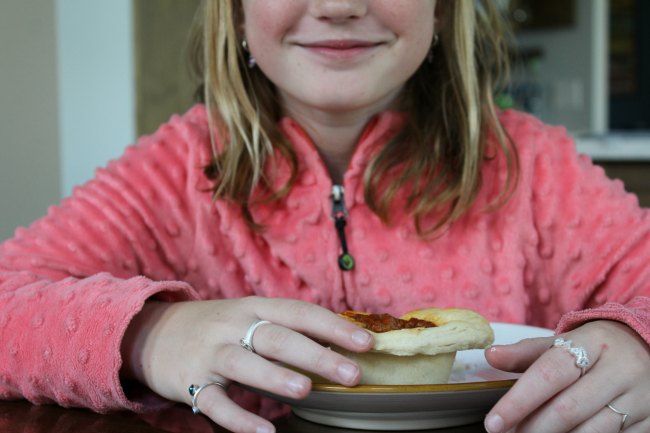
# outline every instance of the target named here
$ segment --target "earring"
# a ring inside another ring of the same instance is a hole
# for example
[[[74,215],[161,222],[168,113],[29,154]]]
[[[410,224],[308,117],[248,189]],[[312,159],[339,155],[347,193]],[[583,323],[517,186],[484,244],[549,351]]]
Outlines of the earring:
[[[252,54],[251,55],[248,46],[247,42],[244,38],[241,43],[243,48],[248,54],[248,58],[247,63],[249,69],[253,69],[256,65],[256,60]]]
[[[437,46],[439,42],[439,38],[438,34],[434,34],[431,45],[430,49],[427,55],[427,59],[428,63],[432,63],[433,61],[433,52],[436,46]]]

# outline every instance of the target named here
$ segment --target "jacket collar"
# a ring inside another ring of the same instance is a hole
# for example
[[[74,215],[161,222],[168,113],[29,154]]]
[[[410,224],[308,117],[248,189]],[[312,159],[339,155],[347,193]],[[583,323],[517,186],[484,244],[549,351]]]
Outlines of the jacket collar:
[[[288,218],[313,224],[317,223],[321,216],[330,214],[332,205],[331,199],[332,181],[316,147],[302,127],[292,118],[285,118],[280,121],[279,125],[282,132],[292,145],[298,160],[298,172],[295,185],[279,203],[266,205],[259,203],[251,208],[253,218],[259,223],[268,224],[281,223],[274,220],[284,218],[285,225]],[[347,169],[344,175],[345,204],[349,211],[356,203],[363,203],[363,174],[372,156],[382,148],[403,126],[406,115],[396,112],[383,112],[374,117],[365,128],[358,141]],[[276,158],[265,167],[266,175],[273,180],[273,188],[277,190],[286,184],[290,175],[290,165],[276,152]],[[264,197],[262,191],[256,188],[252,196],[260,198]],[[283,208],[287,213],[277,212]]]
[[[405,120],[405,113],[387,111],[379,114],[372,118],[361,134],[344,175],[344,185],[347,189],[354,190],[362,177],[370,159],[403,127]],[[282,132],[292,144],[299,160],[300,171],[307,171],[320,178],[331,187],[331,179],[316,147],[302,127],[293,119],[287,117],[280,120],[280,127]]]

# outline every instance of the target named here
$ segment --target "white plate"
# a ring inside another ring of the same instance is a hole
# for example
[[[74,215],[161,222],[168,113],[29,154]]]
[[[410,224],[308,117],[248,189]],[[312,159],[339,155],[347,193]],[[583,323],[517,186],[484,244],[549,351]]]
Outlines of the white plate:
[[[304,400],[295,400],[260,392],[265,395],[291,405],[294,413],[298,416],[312,422],[338,427],[371,430],[411,430],[450,427],[480,422],[495,403],[514,383],[518,375],[499,371],[491,367],[486,361],[482,350],[458,351],[449,384],[423,385],[382,386],[365,385],[351,388],[336,385],[314,384],[312,391]],[[553,336],[551,329],[501,323],[491,323],[495,336],[495,344],[510,344],[525,338]]]

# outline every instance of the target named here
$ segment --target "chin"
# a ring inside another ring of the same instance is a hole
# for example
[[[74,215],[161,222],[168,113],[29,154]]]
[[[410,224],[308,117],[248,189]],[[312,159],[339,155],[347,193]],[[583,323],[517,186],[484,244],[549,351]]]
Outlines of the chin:
[[[350,93],[339,97],[337,97],[329,94],[327,98],[313,100],[310,104],[315,109],[328,112],[341,114],[362,111],[366,111],[370,110],[376,112],[383,111],[385,105],[375,100],[365,100],[360,97],[350,97]]]

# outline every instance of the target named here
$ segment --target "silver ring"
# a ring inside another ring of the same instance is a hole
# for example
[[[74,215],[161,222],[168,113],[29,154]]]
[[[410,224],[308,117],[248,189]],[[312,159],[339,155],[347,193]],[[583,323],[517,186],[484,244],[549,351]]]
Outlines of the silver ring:
[[[240,339],[240,345],[245,349],[253,353],[257,353],[256,352],[253,345],[253,337],[255,332],[257,328],[265,324],[270,324],[271,322],[264,320],[260,320],[258,319],[251,324],[246,333],[244,337]]]
[[[575,360],[575,365],[581,370],[580,377],[584,375],[588,366],[589,368],[590,362],[586,350],[581,346],[573,347],[571,340],[566,340],[561,337],[557,337],[554,341],[551,348],[557,347],[562,348],[566,350],[574,356]]]
[[[619,410],[614,407],[610,404],[606,406],[617,414],[622,416],[619,432],[620,432],[624,430],[624,426],[626,421],[629,416],[629,414]]]
[[[208,387],[213,385],[218,386],[225,391],[227,390],[225,384],[215,381],[214,382],[210,382],[203,385],[199,386],[192,384],[189,386],[188,391],[192,399],[192,410],[194,414],[200,414],[201,412],[197,405],[198,397],[201,391]]]

